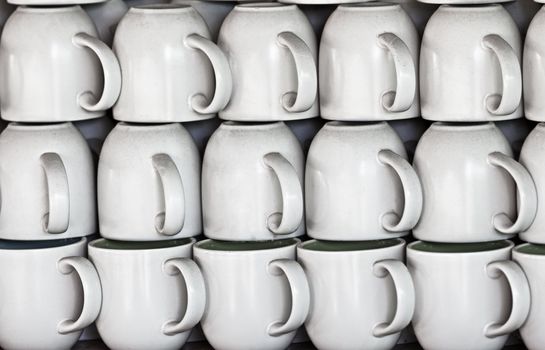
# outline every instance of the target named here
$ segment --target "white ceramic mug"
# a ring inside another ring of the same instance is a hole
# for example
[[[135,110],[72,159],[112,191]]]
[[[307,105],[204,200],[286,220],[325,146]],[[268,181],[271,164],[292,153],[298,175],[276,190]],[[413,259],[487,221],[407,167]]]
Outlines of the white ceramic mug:
[[[308,236],[318,239],[336,241],[358,241],[393,238],[406,235],[418,222],[422,208],[422,189],[418,177],[407,160],[407,155],[402,142],[393,129],[385,122],[362,124],[352,124],[340,122],[328,122],[313,139],[307,158],[305,174],[306,223]]]
[[[0,345],[3,349],[38,350],[48,350],[71,349],[78,339],[83,329],[91,324],[99,313],[101,306],[101,295],[92,292],[100,288],[100,281],[91,264],[85,259],[87,238],[72,238],[63,240],[52,240],[36,242],[28,242],[0,241],[0,289],[2,296],[0,300],[0,321],[3,325],[0,329]]]
[[[96,233],[96,209],[95,170],[91,152],[84,138],[71,123],[35,125],[26,125],[11,122],[0,136],[0,185],[1,197],[0,220],[0,238],[15,240],[46,240],[85,236]]]
[[[545,121],[544,110],[545,112],[545,96],[543,92],[545,89],[545,66],[543,63],[545,56],[545,43],[542,41],[545,34],[545,8],[542,7],[533,18],[528,28],[524,44],[523,61],[524,102],[525,112],[525,118],[536,121]]]
[[[321,37],[319,60],[320,112],[324,119],[361,121],[368,120],[386,120],[411,118],[420,116],[418,85],[418,61],[420,40],[416,29],[410,18],[398,4],[378,3],[365,3],[340,5],[328,19]]]
[[[283,122],[256,124],[242,124],[234,122],[223,122],[211,137],[204,154],[202,174],[202,195],[204,234],[209,238],[231,241],[260,241],[289,238],[303,235],[305,231],[303,198],[304,156],[298,141],[291,131]]]
[[[401,239],[349,242],[329,242],[311,240],[298,245],[297,256],[309,282],[311,301],[309,315],[305,323],[310,339],[318,349],[392,349],[400,338],[400,333],[410,322],[413,316],[415,296],[411,276],[403,263],[405,252],[405,242]]]
[[[317,93],[317,43],[313,29],[304,13],[295,5],[285,5],[277,3],[251,3],[236,6],[225,19],[221,28],[218,39],[218,45],[228,57],[233,79],[233,89],[230,101],[219,114],[221,119],[243,121],[266,121],[304,119],[319,116],[319,107]]]
[[[143,241],[166,240],[195,236],[202,233],[200,182],[201,163],[197,148],[188,132],[179,124],[136,125],[119,123],[112,131],[105,140],[99,160],[97,184],[99,222],[101,236],[110,239],[128,241]]]
[[[191,259],[194,239],[187,238],[176,240],[149,242],[122,242],[99,239],[89,243],[89,258],[93,264],[100,279],[101,289],[91,291],[91,294],[102,295],[102,307],[96,321],[97,328],[101,338],[110,349],[159,350],[180,349],[188,338],[192,329],[200,320],[205,308],[205,287],[203,278],[198,267]]]
[[[436,242],[482,242],[506,239],[528,228],[532,223],[536,214],[537,200],[535,185],[527,169],[513,159],[512,151],[508,142],[500,130],[492,123],[455,124],[435,123],[424,133],[418,144],[415,154],[413,165],[421,181],[423,193],[423,208],[420,220],[413,230],[413,234],[417,239]]]
[[[122,72],[122,86],[121,93],[113,111],[114,118],[122,121],[148,123],[179,122],[208,119],[212,117],[227,104],[231,95],[232,85],[229,64],[224,54],[210,39],[210,33],[203,19],[195,9],[188,5],[164,4],[131,8],[118,25],[114,39],[113,49],[119,60]]]
[[[225,242],[209,240],[198,242],[194,247],[194,259],[200,268],[206,284],[207,305],[201,323],[205,337],[213,348],[227,350],[244,350],[259,349],[266,350],[285,349],[294,339],[297,330],[304,322],[309,312],[309,287],[304,271],[296,261],[296,246],[300,241],[296,239],[287,239],[269,242]]]
[[[530,288],[531,304],[528,317],[522,326],[519,331],[526,347],[531,350],[537,350],[542,349],[545,342],[545,299],[543,293],[545,286],[545,277],[542,272],[545,271],[545,250],[543,245],[527,244],[523,244],[514,248],[512,253],[514,261],[520,265],[526,276]]]
[[[0,69],[2,76],[0,87],[1,115],[3,119],[11,121],[28,122],[40,122],[73,121],[100,117],[112,106],[118,98],[121,86],[121,75],[118,61],[109,47],[97,38],[97,31],[91,19],[80,6],[52,7],[29,7],[23,6],[18,8],[7,21],[2,32],[0,56]]]
[[[539,123],[527,137],[522,147],[520,155],[520,162],[530,173],[534,181],[537,194],[538,202],[535,218],[530,226],[518,235],[521,239],[528,242],[540,244],[545,244],[545,206],[541,200],[545,198],[545,165],[543,161],[545,153],[545,124]]]
[[[439,121],[493,121],[520,118],[523,113],[522,105],[521,40],[518,28],[508,12],[499,4],[482,6],[454,6],[442,5],[429,20],[423,36],[420,57],[420,93],[422,118]]]
[[[419,343],[425,349],[459,350],[464,349],[495,350],[502,349],[510,333],[516,331],[526,320],[530,307],[530,291],[526,277],[519,265],[510,260],[513,243],[505,240],[485,243],[462,243],[454,244],[415,242],[409,245],[407,251],[407,265],[414,283],[416,300],[412,324]]]

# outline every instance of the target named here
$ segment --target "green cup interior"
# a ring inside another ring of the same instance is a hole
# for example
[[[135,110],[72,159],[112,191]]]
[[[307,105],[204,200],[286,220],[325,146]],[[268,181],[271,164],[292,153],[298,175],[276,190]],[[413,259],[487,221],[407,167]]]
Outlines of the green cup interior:
[[[33,241],[22,241],[0,240],[0,250],[28,250],[53,248],[65,246],[73,244],[80,241],[83,238],[79,237],[74,238],[60,239],[53,240]]]
[[[391,247],[402,244],[404,241],[400,239],[390,239],[386,240],[364,241],[332,241],[314,240],[303,243],[300,247],[306,250],[318,251],[333,252],[351,251],[370,250],[379,249]]]
[[[413,244],[409,246],[409,249],[426,252],[439,253],[467,253],[491,251],[506,248],[510,246],[512,242],[503,240],[503,241],[486,242],[472,243],[436,243],[420,241]]]
[[[197,247],[201,249],[219,251],[243,251],[264,250],[280,248],[290,246],[298,243],[300,241],[296,239],[283,239],[285,240],[266,241],[248,242],[208,240],[197,243]]]
[[[535,255],[545,255],[545,245],[537,244],[525,244],[514,249],[516,250],[516,251],[521,253]]]
[[[89,244],[96,248],[116,250],[134,250],[155,249],[159,249],[185,245],[191,243],[192,239],[190,238],[183,238],[185,239],[180,239],[160,241],[122,241],[103,239],[99,239],[94,241]]]

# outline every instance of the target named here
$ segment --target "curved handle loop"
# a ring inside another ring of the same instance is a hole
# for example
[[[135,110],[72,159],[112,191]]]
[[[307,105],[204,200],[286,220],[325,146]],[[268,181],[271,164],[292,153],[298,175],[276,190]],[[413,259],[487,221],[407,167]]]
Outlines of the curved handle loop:
[[[300,264],[294,260],[286,259],[278,259],[270,262],[268,266],[268,270],[270,274],[277,276],[284,274],[287,277],[291,292],[291,311],[287,321],[283,323],[279,321],[270,324],[267,331],[270,336],[278,336],[295,331],[304,323],[308,315],[310,304],[310,294],[308,282],[305,274]]]
[[[519,196],[519,202],[518,217],[513,224],[511,220],[505,213],[496,214],[493,219],[494,228],[498,231],[504,234],[515,234],[527,230],[533,222],[537,211],[537,194],[534,182],[531,176],[524,166],[510,157],[500,152],[493,152],[488,155],[488,161],[490,164],[501,168],[508,172],[515,182]]]
[[[394,283],[396,294],[396,311],[391,323],[378,323],[373,329],[373,335],[376,337],[381,337],[401,332],[411,321],[413,316],[415,305],[415,294],[413,282],[410,274],[406,266],[401,261],[390,259],[392,260],[384,260],[376,262],[373,266],[373,272],[376,277],[384,278],[390,275]]]
[[[267,223],[268,229],[275,234],[288,234],[292,233],[298,229],[303,219],[303,193],[302,186],[297,173],[293,166],[284,156],[276,152],[265,154],[263,160],[266,165],[271,168],[280,183],[280,187],[282,198],[282,213],[272,213],[268,218]]]
[[[70,211],[69,185],[66,170],[63,161],[57,153],[48,152],[41,155],[40,160],[45,173],[48,191],[48,211],[42,216],[42,227],[45,232],[53,234],[59,234],[67,231],[69,225]]]
[[[421,184],[417,174],[408,161],[396,153],[390,150],[381,150],[378,154],[378,160],[382,163],[391,167],[397,174],[400,179],[404,193],[404,210],[400,219],[394,211],[386,213],[382,216],[382,225],[385,230],[392,232],[402,232],[410,230],[418,223],[422,211],[423,199]]]
[[[208,59],[212,65],[215,77],[215,91],[212,100],[208,104],[206,96],[200,93],[195,94],[191,98],[191,106],[198,114],[214,114],[225,108],[229,101],[231,96],[233,83],[229,63],[225,55],[218,46],[209,39],[197,34],[192,34],[185,38],[186,45],[194,49],[201,50]]]
[[[409,49],[403,40],[393,33],[383,33],[378,36],[378,42],[380,47],[387,49],[390,53],[394,61],[396,74],[396,79],[397,83],[395,91],[387,91],[382,94],[382,105],[384,109],[390,112],[402,112],[408,110],[413,104],[416,94],[417,81],[415,63],[412,57]]]
[[[512,297],[512,306],[511,313],[504,324],[495,323],[490,324],[485,327],[485,335],[490,338],[496,337],[509,334],[513,332],[522,326],[526,320],[530,310],[530,288],[526,277],[523,271],[518,264],[512,261],[504,260],[506,261],[498,261],[488,264],[486,269],[489,277],[496,279],[504,275],[508,281]]]
[[[500,36],[496,34],[488,34],[481,40],[484,47],[493,51],[499,62],[501,70],[503,90],[501,95],[494,94],[490,94],[485,97],[485,101],[486,107],[489,113],[499,116],[508,115],[514,113],[521,103],[522,91],[522,76],[520,62],[513,48]]]
[[[80,32],[75,35],[72,40],[75,45],[79,47],[85,47],[91,49],[97,56],[102,66],[104,77],[104,86],[100,99],[96,102],[96,98],[91,91],[82,92],[78,97],[78,102],[82,108],[88,111],[103,111],[112,107],[118,99],[121,89],[121,71],[119,63],[113,51],[104,43],[97,38],[86,33]]]
[[[313,54],[307,44],[295,34],[291,32],[283,32],[278,35],[277,40],[280,45],[287,48],[291,53],[295,63],[297,74],[297,92],[287,92],[282,97],[282,105],[285,110],[292,113],[304,112],[310,109],[316,101],[318,88],[318,82],[316,64]]]
[[[176,165],[169,155],[161,153],[152,156],[152,163],[154,168],[158,174],[162,185],[162,193],[164,201],[164,211],[156,215],[155,220],[155,228],[158,233],[169,236],[177,234],[183,229],[185,218],[185,196],[182,178]]]
[[[176,258],[165,261],[163,268],[165,272],[172,276],[181,274],[185,282],[187,293],[187,305],[185,313],[180,321],[168,321],[163,325],[162,330],[165,335],[172,335],[184,332],[190,330],[199,323],[204,313],[206,303],[205,290],[205,283],[201,271],[195,262],[188,258]]]
[[[80,316],[75,320],[62,320],[57,326],[57,331],[61,334],[66,334],[82,330],[93,323],[97,318],[100,312],[102,304],[102,292],[100,280],[97,271],[91,262],[85,258],[80,256],[64,257],[57,264],[58,270],[63,274],[69,274],[75,271],[79,276],[83,289],[83,306]]]

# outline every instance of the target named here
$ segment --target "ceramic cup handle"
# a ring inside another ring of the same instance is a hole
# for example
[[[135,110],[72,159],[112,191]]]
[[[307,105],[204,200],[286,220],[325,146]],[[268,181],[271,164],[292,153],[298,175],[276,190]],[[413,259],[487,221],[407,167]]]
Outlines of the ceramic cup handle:
[[[173,335],[190,330],[199,323],[204,313],[206,302],[205,283],[201,271],[195,262],[188,258],[176,258],[165,261],[163,268],[165,272],[171,276],[175,276],[181,274],[185,283],[187,291],[187,306],[184,315],[180,321],[168,321],[163,325],[162,330],[165,335]]]
[[[282,212],[269,215],[267,222],[268,229],[275,234],[288,234],[292,233],[298,229],[303,219],[303,193],[302,186],[297,173],[293,166],[284,156],[276,152],[265,154],[263,160],[265,165],[271,168],[279,182],[282,198]]]
[[[160,212],[155,217],[155,228],[158,233],[169,236],[177,234],[183,229],[185,218],[185,196],[182,178],[176,165],[169,155],[161,153],[157,154],[152,157],[152,164],[159,176],[161,184],[164,207],[164,211]]]
[[[75,320],[64,320],[59,323],[56,330],[61,334],[66,334],[82,330],[93,323],[99,315],[102,304],[102,293],[100,280],[97,271],[91,262],[85,258],[80,256],[62,258],[57,264],[59,272],[66,275],[71,274],[74,270],[78,275],[83,288],[83,306],[79,317]]]
[[[518,217],[514,223],[511,220],[505,213],[500,213],[494,216],[493,223],[495,229],[500,232],[506,234],[515,234],[524,231],[530,227],[536,215],[537,209],[537,194],[534,182],[531,176],[525,167],[510,157],[500,152],[493,152],[488,155],[488,162],[492,165],[502,168],[512,177],[516,184],[519,197],[519,202]]]
[[[416,94],[416,85],[417,81],[415,63],[412,57],[409,49],[403,40],[393,33],[383,33],[378,36],[378,42],[379,46],[389,51],[394,61],[396,73],[397,86],[395,91],[387,91],[382,94],[382,104],[383,108],[390,112],[402,112],[408,110],[413,104]]]
[[[44,231],[48,233],[55,234],[66,232],[69,226],[70,210],[69,185],[66,170],[63,162],[60,156],[56,153],[43,153],[40,158],[41,164],[44,170],[46,178],[48,195],[48,211],[42,216],[42,226]]]
[[[74,44],[79,47],[91,49],[97,56],[102,66],[104,78],[104,85],[101,97],[96,102],[96,98],[91,91],[84,91],[79,95],[78,100],[81,107],[88,111],[103,111],[112,107],[118,99],[121,89],[121,71],[118,60],[112,50],[104,43],[97,38],[86,33],[78,33],[72,39]]]
[[[415,305],[415,294],[413,282],[410,274],[407,268],[401,261],[395,260],[382,260],[374,264],[373,269],[374,275],[380,278],[384,278],[390,275],[395,285],[397,305],[395,315],[391,322],[387,323],[378,323],[373,329],[373,335],[376,337],[381,337],[401,332],[411,321],[413,316]]]
[[[282,97],[282,105],[285,110],[293,113],[304,112],[310,109],[316,101],[318,88],[318,82],[316,64],[313,54],[307,44],[295,34],[291,32],[281,32],[277,38],[278,44],[288,49],[294,59],[297,73],[297,92],[287,92]]]
[[[193,95],[190,100],[193,110],[200,114],[213,114],[218,112],[224,108],[228,103],[230,99],[232,91],[232,77],[228,60],[220,48],[209,39],[197,34],[193,34],[185,38],[186,45],[194,49],[201,51],[209,60],[213,68],[215,76],[215,91],[212,100],[208,104],[206,96],[200,93]]]
[[[493,262],[487,265],[487,273],[489,277],[495,279],[499,278],[503,275],[507,280],[511,289],[512,301],[512,305],[511,314],[504,324],[494,323],[487,325],[485,329],[485,335],[490,338],[510,334],[522,326],[526,320],[530,310],[530,291],[527,279],[523,271],[518,264],[512,261],[505,260]]]
[[[300,264],[294,260],[286,259],[279,259],[270,262],[268,266],[269,273],[276,276],[285,275],[288,280],[291,292],[291,311],[287,321],[283,322],[280,321],[270,324],[268,328],[268,334],[271,336],[278,336],[292,332],[298,329],[305,321],[308,315],[310,304],[310,294],[308,282],[305,274]]]
[[[488,34],[481,40],[484,47],[493,51],[497,58],[501,69],[503,90],[502,95],[492,94],[485,96],[486,107],[489,113],[499,116],[512,114],[519,106],[521,102],[522,92],[522,76],[520,62],[514,50],[503,38],[496,34]]]
[[[392,212],[385,213],[382,217],[382,225],[385,230],[392,232],[402,232],[410,230],[418,223],[422,211],[423,199],[421,184],[417,174],[407,160],[391,150],[381,150],[378,154],[378,160],[382,163],[391,167],[400,178],[404,193],[404,210],[400,219],[396,213]]]

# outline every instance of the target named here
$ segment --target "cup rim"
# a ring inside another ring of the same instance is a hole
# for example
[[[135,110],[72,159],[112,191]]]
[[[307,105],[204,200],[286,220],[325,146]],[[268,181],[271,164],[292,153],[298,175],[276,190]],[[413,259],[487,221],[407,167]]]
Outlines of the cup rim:
[[[431,255],[438,256],[463,256],[480,255],[490,253],[494,253],[499,251],[508,250],[512,250],[515,245],[512,241],[508,240],[493,241],[487,242],[465,243],[448,243],[432,242],[419,240],[408,244],[407,248],[407,252],[410,252],[412,254]],[[484,249],[465,251],[458,251],[448,252],[423,250],[415,249],[414,246],[422,243],[436,245],[440,245],[451,249],[456,246],[464,246],[468,247],[472,245],[498,244],[498,245],[502,244],[503,245],[493,249]]]
[[[536,259],[544,259],[545,257],[545,245],[541,244],[535,244],[527,242],[518,245],[513,248],[513,255],[519,255],[523,256],[527,258]],[[529,246],[541,246],[544,250],[544,254],[526,252],[520,251],[524,248]]]
[[[137,130],[143,131],[156,130],[167,130],[181,126],[184,127],[179,123],[174,122],[170,123],[148,123],[144,124],[121,121],[116,124],[112,130],[118,129]]]
[[[380,11],[396,9],[402,7],[397,3],[391,3],[380,1],[375,2],[368,2],[346,3],[340,4],[336,10],[351,11]]]
[[[60,12],[58,13],[66,12],[79,11],[79,10],[83,11],[82,7],[78,4],[71,4],[69,5],[47,6],[29,6],[25,5],[17,7],[16,11],[20,12],[41,13],[51,13]]]
[[[347,121],[335,120],[333,121],[329,121],[325,123],[323,127],[324,129],[347,130],[359,130],[366,129],[364,130],[374,129],[378,129],[390,126],[387,122],[383,121],[373,121],[363,122]]]
[[[492,129],[497,128],[493,122],[469,122],[465,123],[459,122],[461,123],[445,122],[441,121],[439,122],[435,122],[431,124],[430,128],[436,129],[451,130],[465,130],[463,131],[471,130],[475,130]]]
[[[227,254],[248,255],[259,254],[262,252],[269,252],[288,249],[291,249],[301,243],[301,240],[297,238],[287,238],[287,239],[268,241],[251,241],[253,242],[245,241],[222,241],[210,239],[202,240],[194,244],[193,249],[195,251],[205,252],[207,254],[217,254],[222,255]],[[217,249],[203,248],[202,245],[210,243],[210,242],[228,245],[237,245],[249,247],[259,245],[273,245],[272,247],[268,247],[256,249]]]
[[[274,12],[290,10],[296,9],[298,7],[294,4],[287,4],[276,2],[251,2],[238,4],[234,7],[234,10],[245,12]]]
[[[182,13],[187,12],[192,10],[191,5],[175,3],[166,3],[162,4],[160,3],[158,4],[150,4],[135,6],[130,8],[128,12],[135,13],[142,13],[163,14]]]
[[[355,254],[359,254],[367,252],[378,252],[397,249],[406,245],[406,241],[400,237],[395,238],[370,241],[328,241],[313,239],[301,242],[297,245],[297,250],[313,254],[329,254],[327,255],[340,254],[346,255]],[[308,249],[306,246],[317,242],[334,245],[345,245],[372,244],[380,244],[380,242],[389,243],[393,243],[393,244],[381,246],[373,248],[366,248],[346,249],[338,250]]]
[[[188,237],[171,240],[153,241],[126,241],[112,240],[105,238],[98,238],[88,243],[88,248],[97,251],[108,252],[110,253],[115,252],[119,254],[130,254],[136,252],[147,252],[164,251],[195,244],[196,240],[194,237]],[[116,244],[131,246],[130,248],[119,248],[103,247],[97,246],[98,243],[106,241]],[[149,245],[156,245],[150,248]],[[176,244],[175,242],[179,242],[181,244]],[[148,245],[148,247],[144,246]]]
[[[229,121],[225,121],[220,124],[219,128],[225,129],[240,130],[242,129],[247,130],[267,130],[285,126],[285,123],[282,121],[257,122],[247,122]]]
[[[487,3],[485,4],[444,4],[440,6],[438,10],[446,11],[459,12],[476,12],[474,11],[484,12],[501,9],[502,5],[495,3]]]
[[[44,240],[22,241],[15,241],[3,239],[0,241],[17,243],[22,245],[29,244],[45,244],[62,243],[66,244],[57,244],[43,247],[23,248],[19,248],[13,249],[0,247],[1,254],[6,254],[9,252],[13,252],[13,253],[22,251],[27,252],[43,252],[59,250],[65,249],[67,247],[74,246],[87,245],[87,237],[70,237],[72,238],[67,238],[51,240]]]
[[[30,123],[10,122],[6,127],[6,129],[15,130],[54,130],[75,127],[71,122],[44,123]]]

